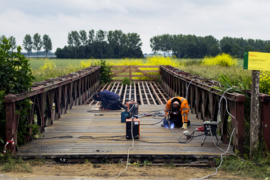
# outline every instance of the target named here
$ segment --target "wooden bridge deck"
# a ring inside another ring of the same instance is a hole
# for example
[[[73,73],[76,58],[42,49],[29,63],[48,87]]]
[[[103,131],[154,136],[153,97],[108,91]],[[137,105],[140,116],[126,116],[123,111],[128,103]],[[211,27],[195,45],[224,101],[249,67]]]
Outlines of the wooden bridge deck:
[[[120,111],[108,111],[98,112],[103,114],[103,116],[95,116],[96,112],[87,112],[94,109],[95,106],[86,106],[76,106],[65,114],[51,126],[45,128],[45,132],[41,134],[40,138],[20,147],[19,148],[17,155],[24,158],[39,158],[43,157],[50,158],[78,158],[105,157],[126,156],[127,154],[127,150],[132,146],[132,140],[125,140],[125,123],[120,122]],[[204,157],[209,157],[213,158],[218,156],[222,153],[215,146],[211,137],[207,137],[205,144],[201,146],[203,136],[195,138],[188,144],[181,144],[177,142],[183,131],[178,128],[172,130],[166,129],[157,124],[157,125],[140,125],[141,137],[139,140],[135,140],[134,148],[130,151],[130,155],[138,157],[141,156],[180,156],[201,158]],[[145,113],[149,111],[159,110],[162,112],[164,105],[142,105],[138,107],[140,113]],[[194,114],[189,114],[189,120],[191,121],[190,132],[201,125],[202,121],[197,120]],[[157,123],[160,119],[154,119],[151,117],[140,118],[142,124]],[[225,150],[228,146],[225,144],[221,144],[220,147]],[[200,132],[196,132],[195,135],[203,134]],[[185,140],[183,136],[183,141]]]

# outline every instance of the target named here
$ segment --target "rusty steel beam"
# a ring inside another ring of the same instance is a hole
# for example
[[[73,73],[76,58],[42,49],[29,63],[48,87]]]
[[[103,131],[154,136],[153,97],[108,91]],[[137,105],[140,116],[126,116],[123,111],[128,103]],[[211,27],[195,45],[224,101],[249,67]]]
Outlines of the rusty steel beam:
[[[142,85],[145,95],[148,105],[150,105],[150,104],[147,93],[146,92],[143,82],[142,81]]]
[[[161,105],[164,104],[160,98],[159,97],[157,93],[152,84],[152,82],[149,83],[151,88],[152,88],[155,95]]]
[[[138,88],[140,97],[141,105],[144,105],[144,103],[141,92],[140,82],[138,82]]]
[[[157,104],[154,97],[153,96],[148,85],[148,82],[145,82],[145,84],[152,99],[154,104],[157,105]]]

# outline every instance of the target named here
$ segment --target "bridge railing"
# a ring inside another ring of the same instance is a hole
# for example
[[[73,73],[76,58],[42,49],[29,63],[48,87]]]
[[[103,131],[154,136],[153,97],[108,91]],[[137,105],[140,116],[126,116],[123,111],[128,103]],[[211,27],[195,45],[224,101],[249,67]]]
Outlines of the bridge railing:
[[[14,155],[17,149],[17,137],[18,127],[20,116],[20,112],[23,107],[19,106],[17,102],[19,102],[27,98],[31,99],[31,110],[29,110],[27,118],[27,124],[30,125],[35,123],[40,127],[39,131],[43,132],[45,127],[53,124],[53,121],[59,119],[67,110],[71,109],[73,105],[82,105],[98,88],[100,84],[100,66],[93,66],[86,68],[79,71],[55,78],[48,79],[42,82],[34,83],[32,87],[30,92],[23,93],[19,94],[12,94],[5,96],[6,114],[6,137],[7,141],[13,141],[15,144],[9,143],[7,149],[11,151]],[[26,144],[32,140],[32,129],[28,128],[24,140]]]
[[[162,82],[162,86],[169,95],[171,97],[178,96],[187,97],[191,112],[192,113],[196,114],[196,117],[204,121],[210,120],[217,121],[219,102],[222,95],[220,90],[211,88],[220,86],[219,82],[211,80],[182,71],[173,67],[169,66],[161,66],[160,69],[161,78]],[[244,126],[245,116],[249,118],[249,114],[245,115],[244,110],[244,104],[246,99],[244,95],[235,93],[225,93],[225,97],[228,102],[228,111],[236,118],[229,118],[226,108],[226,103],[224,99],[221,102],[220,112],[221,114],[220,118],[221,123],[219,129],[220,129],[221,137],[224,143],[228,143],[229,134],[232,130],[228,125],[228,119],[230,119],[232,123],[232,128],[235,128],[235,131],[233,139],[233,145],[240,153],[244,153],[244,147],[245,133],[247,134],[250,132],[244,132]],[[266,144],[269,152],[270,150],[270,132],[269,128],[270,124],[270,96],[265,94],[260,94],[260,112],[259,116],[261,119],[262,124],[261,124],[264,140]],[[189,85],[188,91],[186,90]]]

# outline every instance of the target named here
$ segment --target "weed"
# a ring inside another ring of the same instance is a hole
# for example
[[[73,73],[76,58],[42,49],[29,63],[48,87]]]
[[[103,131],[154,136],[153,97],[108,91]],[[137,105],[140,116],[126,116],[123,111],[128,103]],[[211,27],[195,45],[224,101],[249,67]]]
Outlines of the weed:
[[[26,172],[31,173],[32,171],[32,170],[31,166],[22,160],[22,158],[14,157],[13,158],[10,152],[9,152],[2,156],[0,163],[2,164],[2,167],[0,169],[2,172]]]
[[[131,80],[127,77],[126,77],[122,80],[121,84],[126,85],[130,85],[131,84]]]
[[[143,164],[145,166],[151,165],[152,163],[152,161],[144,161]]]

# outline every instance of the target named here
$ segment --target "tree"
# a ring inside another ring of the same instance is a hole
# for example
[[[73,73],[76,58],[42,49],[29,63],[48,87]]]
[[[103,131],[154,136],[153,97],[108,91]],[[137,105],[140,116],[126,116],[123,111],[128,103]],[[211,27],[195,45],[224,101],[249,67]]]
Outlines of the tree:
[[[235,43],[234,43],[232,47],[232,55],[237,55],[237,57],[242,58],[243,56],[243,51],[239,44]]]
[[[12,52],[17,48],[16,41],[15,37],[11,36],[9,37],[9,41],[11,44],[11,50]]]
[[[229,43],[225,43],[222,47],[222,52],[229,54],[233,53],[232,52],[231,47]]]
[[[47,59],[47,54],[51,49],[52,51],[52,44],[51,40],[49,36],[45,34],[43,37],[43,47],[46,53],[46,57]]]
[[[252,46],[245,46],[245,49],[243,50],[248,51],[253,51],[254,50]]]
[[[99,46],[101,57],[102,59],[102,48],[106,35],[106,31],[100,30],[96,33],[96,41],[99,45]]]
[[[3,41],[6,37],[7,36],[3,35],[1,36],[0,37],[0,43],[4,42]]]
[[[265,46],[265,50],[266,52],[270,52],[270,44],[266,44]]]
[[[24,38],[23,42],[23,46],[24,48],[28,53],[28,57],[30,57],[30,52],[32,51],[32,47],[33,43],[32,38],[30,34],[27,34]]]
[[[201,43],[201,45],[199,47],[199,53],[201,57],[203,57],[207,55],[208,51],[207,47],[205,43]]]
[[[10,52],[12,45],[7,38],[3,38],[3,39],[0,43],[0,98],[0,103],[3,102],[3,97],[9,94],[16,94],[20,93],[27,92],[32,89],[31,88],[33,78],[29,62],[25,57],[25,56],[21,54],[21,48],[19,45],[17,48],[17,52],[11,53]],[[18,131],[18,143],[21,143],[20,139],[24,139],[26,132],[27,128],[27,113],[30,109],[29,98],[24,100],[18,101],[16,103],[16,107],[20,107],[19,118],[20,116],[19,122],[17,118],[18,125],[16,131]],[[5,105],[0,112],[0,139],[6,139],[5,136],[6,129],[5,123],[6,115],[5,117],[6,112]],[[3,148],[2,144],[0,140],[0,148]],[[14,141],[17,142],[17,137],[15,137]],[[16,58],[16,61],[12,60]]]
[[[77,51],[79,48],[81,44],[80,40],[80,36],[78,32],[76,31],[71,31],[71,36],[73,40],[73,42],[75,49],[75,58],[77,58]]]
[[[87,38],[87,34],[85,30],[81,30],[79,31],[80,37],[79,35],[81,43],[83,46],[83,56],[85,59],[85,47],[87,44],[87,40],[88,42]]]
[[[42,42],[41,37],[37,32],[35,35],[34,33],[33,40],[33,50],[34,48],[37,52],[37,59],[38,57],[38,51],[40,51],[42,47],[43,43]]]
[[[196,58],[199,51],[199,49],[197,45],[192,43],[190,43],[187,47],[187,53],[188,57],[192,58]]]
[[[131,52],[134,51],[132,52],[136,51],[136,50],[141,48],[142,44],[140,37],[141,36],[136,33],[128,33],[127,38],[128,36],[128,44],[129,52],[129,56],[132,57]]]
[[[215,56],[219,54],[220,52],[220,50],[216,44],[214,45],[210,48],[210,55]]]

